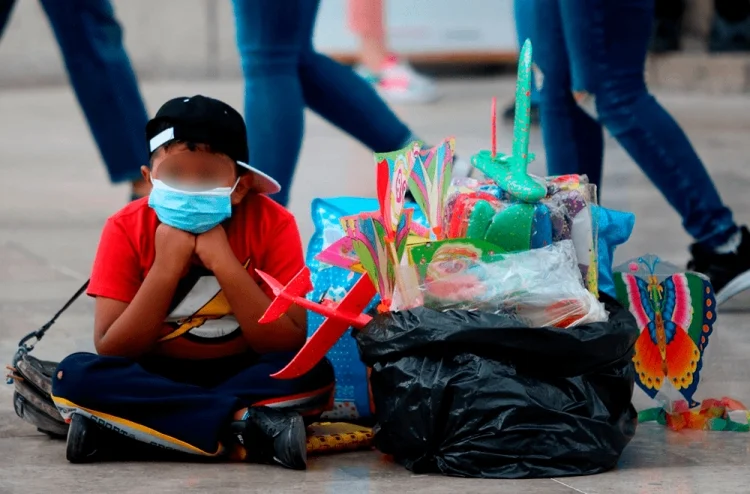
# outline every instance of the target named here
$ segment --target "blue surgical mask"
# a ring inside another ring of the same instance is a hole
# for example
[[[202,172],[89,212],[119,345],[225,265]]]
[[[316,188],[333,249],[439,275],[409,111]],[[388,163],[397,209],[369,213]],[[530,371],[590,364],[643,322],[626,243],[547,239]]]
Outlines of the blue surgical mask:
[[[170,186],[158,179],[152,179],[153,186],[149,198],[148,204],[156,213],[161,222],[173,227],[196,235],[204,233],[231,217],[231,196],[239,180],[231,187],[222,187],[206,190],[196,190],[178,189]]]

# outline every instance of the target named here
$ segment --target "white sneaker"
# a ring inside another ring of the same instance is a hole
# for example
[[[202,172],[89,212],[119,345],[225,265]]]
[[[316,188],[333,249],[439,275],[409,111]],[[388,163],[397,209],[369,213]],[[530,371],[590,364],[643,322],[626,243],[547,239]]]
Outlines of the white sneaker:
[[[382,70],[377,74],[362,66],[355,67],[355,71],[366,80],[375,86],[383,98],[391,102],[400,103],[429,103],[438,99],[439,95],[434,81],[418,73],[407,63],[392,55],[384,64]]]

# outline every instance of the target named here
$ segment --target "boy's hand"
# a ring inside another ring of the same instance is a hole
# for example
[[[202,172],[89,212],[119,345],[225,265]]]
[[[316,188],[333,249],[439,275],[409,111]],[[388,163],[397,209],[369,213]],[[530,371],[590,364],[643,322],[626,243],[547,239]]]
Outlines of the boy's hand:
[[[155,237],[155,247],[156,253],[155,264],[164,265],[167,269],[181,274],[190,261],[196,249],[196,237],[189,233],[175,228],[162,223],[157,227]]]
[[[195,252],[198,257],[204,266],[211,271],[215,271],[215,268],[228,260],[236,260],[235,255],[230,246],[224,229],[220,224],[212,229],[196,237]]]

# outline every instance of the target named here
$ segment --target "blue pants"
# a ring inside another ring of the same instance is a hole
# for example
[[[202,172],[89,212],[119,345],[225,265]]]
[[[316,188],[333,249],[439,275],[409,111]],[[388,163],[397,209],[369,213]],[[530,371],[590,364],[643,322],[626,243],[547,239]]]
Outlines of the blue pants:
[[[737,231],[731,212],[723,203],[708,173],[682,129],[647,90],[644,75],[646,55],[651,33],[655,0],[529,0],[534,10],[535,20],[532,38],[536,63],[545,77],[540,91],[542,128],[549,173],[553,175],[570,173],[587,174],[592,182],[600,186],[603,158],[603,127],[617,140],[682,217],[684,227],[695,239],[711,249],[723,244]],[[573,93],[588,103],[578,104]]]
[[[108,0],[40,0],[49,20],[60,48],[70,80],[105,164],[112,182],[132,181],[141,177],[140,167],[149,161],[144,135],[147,115],[129,59],[122,42],[122,30],[115,17],[112,6]],[[1,35],[12,11],[15,0],[0,1],[0,33]]]
[[[353,136],[374,152],[384,152],[399,149],[408,143],[412,133],[394,114],[371,86],[350,69],[315,51],[312,42],[313,30],[320,0],[233,0],[236,24],[238,46],[245,80],[245,117],[247,125],[251,164],[277,179],[283,190],[273,198],[286,206],[302,142],[304,121],[304,109],[308,107],[336,126]]]
[[[160,357],[137,362],[125,358],[101,356],[89,353],[74,353],[59,364],[52,388],[54,402],[65,418],[78,413],[93,419],[105,426],[137,440],[172,450],[206,456],[222,455],[233,414],[244,407],[265,405],[295,410],[306,416],[317,417],[332,404],[334,390],[334,375],[330,364],[326,359],[304,376],[291,380],[277,380],[268,376],[284,367],[294,354],[267,354],[259,357],[249,354],[202,361],[177,360]]]
[[[519,50],[527,39],[530,39],[535,20],[533,8],[533,2],[530,0],[514,0],[514,17]],[[532,78],[530,101],[532,105],[538,105],[540,97],[534,78]]]

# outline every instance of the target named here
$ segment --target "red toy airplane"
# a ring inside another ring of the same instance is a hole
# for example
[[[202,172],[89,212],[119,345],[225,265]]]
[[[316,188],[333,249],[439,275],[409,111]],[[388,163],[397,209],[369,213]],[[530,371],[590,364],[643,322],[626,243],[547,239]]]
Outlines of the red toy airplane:
[[[260,270],[255,271],[271,288],[276,297],[258,322],[263,323],[271,322],[281,317],[291,305],[295,304],[325,316],[325,320],[286,367],[271,376],[280,379],[290,379],[298,377],[308,372],[323,358],[333,345],[337,342],[350,326],[360,329],[364,328],[372,318],[362,312],[376,295],[376,289],[367,274],[362,275],[352,288],[337,305],[322,305],[306,299],[305,295],[313,289],[310,279],[310,270],[305,266],[286,286],[282,286],[277,280]]]

